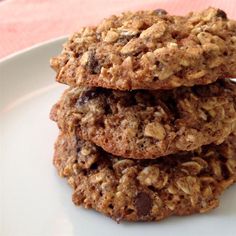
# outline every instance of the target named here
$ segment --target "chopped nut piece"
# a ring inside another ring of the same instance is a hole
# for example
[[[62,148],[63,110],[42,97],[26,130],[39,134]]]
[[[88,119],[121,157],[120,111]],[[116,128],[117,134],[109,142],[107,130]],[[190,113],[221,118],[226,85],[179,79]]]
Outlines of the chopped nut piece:
[[[83,66],[87,65],[89,58],[89,52],[87,52],[83,54],[80,60],[80,64]]]
[[[81,150],[81,154],[85,156],[86,156],[90,154],[91,154],[91,150],[87,148],[83,147]]]
[[[117,32],[113,31],[108,31],[106,36],[104,40],[104,41],[108,43],[112,43],[116,41],[119,37],[119,34]]]
[[[148,123],[150,124],[146,125],[144,133],[145,136],[151,137],[159,140],[163,140],[165,138],[166,134],[165,128],[159,123]]]
[[[150,27],[141,33],[140,38],[152,38],[156,39],[161,37],[165,32],[166,31],[166,27],[164,23],[163,22],[159,22],[155,24],[154,24]]]
[[[140,52],[145,46],[142,41],[138,38],[136,38],[131,40],[121,49],[121,53],[124,54],[136,54]]]

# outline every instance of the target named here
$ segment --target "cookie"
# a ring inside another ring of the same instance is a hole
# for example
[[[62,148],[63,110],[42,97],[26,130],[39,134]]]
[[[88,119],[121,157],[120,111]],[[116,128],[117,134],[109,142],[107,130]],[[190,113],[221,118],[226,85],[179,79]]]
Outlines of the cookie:
[[[135,90],[130,92],[97,88],[84,89],[76,87],[68,89],[64,94],[61,99],[53,108],[51,112],[51,118],[57,122],[60,128],[65,132],[76,130],[78,137],[92,142],[101,147],[106,151],[114,155],[136,159],[155,158],[182,151],[189,151],[211,143],[221,144],[236,127],[236,84],[227,80],[221,80],[212,84],[206,86],[182,87],[171,90]]]
[[[208,84],[222,78],[232,78],[236,76],[236,22],[228,19],[226,13],[219,9],[210,8],[198,13],[191,13],[184,17],[168,15],[164,10],[131,12],[124,13],[119,16],[112,16],[105,20],[95,27],[87,27],[76,33],[65,43],[62,53],[51,60],[51,65],[57,73],[56,80],[72,86],[79,85],[91,87],[102,87],[123,90],[146,89],[170,89],[182,86],[192,86],[198,84]]]
[[[195,213],[204,213],[213,209],[219,205],[219,197],[225,190],[228,187],[234,183],[236,178],[236,158],[235,137],[232,137],[219,146],[213,145],[206,146],[191,152],[185,152],[163,158],[152,160],[133,160],[112,156],[90,142],[78,140],[75,135],[71,134],[62,133],[59,137],[55,145],[54,163],[60,176],[66,177],[73,190],[73,202],[77,205],[81,205],[86,208],[92,208],[112,218],[117,221],[125,220],[132,221],[157,221],[172,215],[187,215]]]

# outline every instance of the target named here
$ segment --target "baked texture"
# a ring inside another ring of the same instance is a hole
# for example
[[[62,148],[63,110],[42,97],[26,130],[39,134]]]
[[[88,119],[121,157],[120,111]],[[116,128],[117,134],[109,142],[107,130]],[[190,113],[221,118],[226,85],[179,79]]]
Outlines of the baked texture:
[[[123,90],[146,89],[169,89],[182,86],[192,86],[198,84],[208,84],[222,78],[231,78],[236,77],[236,22],[228,19],[226,13],[219,9],[210,8],[198,13],[191,13],[184,17],[169,15],[163,10],[133,12],[128,12],[118,16],[113,16],[103,21],[95,27],[87,27],[76,33],[65,43],[62,53],[51,60],[51,65],[57,73],[56,79],[60,82],[73,86],[77,85],[109,88]]]
[[[220,144],[236,129],[236,84],[227,80],[222,80],[206,86],[182,87],[171,90],[156,91],[138,90],[128,92],[122,91],[97,88],[84,89],[77,87],[68,89],[63,95],[60,101],[52,108],[51,115],[51,119],[57,122],[60,129],[66,132],[74,132],[76,129],[77,136],[85,140],[91,141],[113,155],[136,159],[144,159],[155,158],[182,151],[189,151],[211,143]]]
[[[163,158],[152,160],[133,160],[115,157],[105,152],[90,142],[78,140],[75,135],[71,134],[61,133],[55,145],[54,163],[60,176],[66,177],[73,190],[73,202],[77,205],[81,205],[86,208],[92,208],[102,213],[111,217],[117,221],[125,220],[132,221],[157,221],[172,215],[187,215],[195,213],[206,213],[219,205],[219,197],[229,186],[235,182],[236,174],[236,168],[235,137],[231,137],[222,144],[218,146],[214,145],[205,146],[192,152],[185,152]]]

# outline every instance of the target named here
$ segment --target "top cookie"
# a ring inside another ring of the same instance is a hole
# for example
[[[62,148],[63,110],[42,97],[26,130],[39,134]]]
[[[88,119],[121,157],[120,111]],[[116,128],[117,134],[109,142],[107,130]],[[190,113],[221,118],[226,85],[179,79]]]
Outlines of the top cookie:
[[[51,65],[57,73],[57,81],[70,85],[78,85],[109,88],[122,90],[145,89],[169,89],[181,86],[192,86],[198,84],[207,84],[221,78],[236,76],[236,21],[229,20],[225,12],[219,9],[210,8],[198,13],[191,13],[184,17],[168,15],[165,10],[130,12],[124,13],[119,16],[112,16],[105,20],[95,27],[87,27],[76,33],[65,43],[64,48],[61,54],[51,60]]]

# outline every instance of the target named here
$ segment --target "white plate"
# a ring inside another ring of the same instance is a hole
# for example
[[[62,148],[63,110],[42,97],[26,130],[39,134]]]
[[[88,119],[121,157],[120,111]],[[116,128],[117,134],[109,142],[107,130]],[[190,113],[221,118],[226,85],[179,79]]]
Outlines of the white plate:
[[[65,236],[76,235],[83,236],[100,235],[104,236],[109,235],[134,236],[145,235],[182,235],[215,235],[236,235],[236,205],[235,201],[236,191],[236,186],[232,187],[223,194],[219,208],[207,214],[184,217],[173,217],[157,223],[123,223],[119,224],[106,217],[91,210],[86,210],[74,206],[71,200],[71,190],[64,180],[58,177],[52,164],[53,144],[58,134],[58,130],[55,124],[49,120],[48,115],[51,107],[60,96],[65,87],[54,82],[54,74],[49,65],[49,58],[59,52],[64,39],[59,39],[25,51],[0,62],[0,133],[0,169],[1,178],[0,187],[0,236]]]

